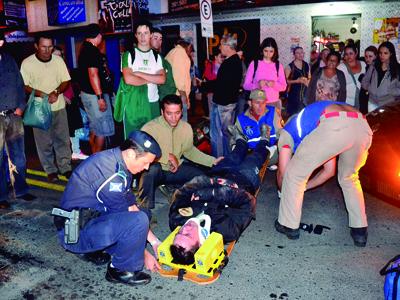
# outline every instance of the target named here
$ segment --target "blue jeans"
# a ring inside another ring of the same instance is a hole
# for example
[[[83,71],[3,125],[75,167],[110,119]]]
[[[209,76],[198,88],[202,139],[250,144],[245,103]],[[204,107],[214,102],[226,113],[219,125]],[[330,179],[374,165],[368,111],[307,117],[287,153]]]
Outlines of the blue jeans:
[[[17,197],[21,196],[27,193],[29,189],[26,183],[26,161],[24,143],[24,130],[21,117],[12,114],[5,116],[0,116],[0,202],[5,201],[8,197],[8,190],[7,177],[6,175],[8,166],[8,162],[4,160],[5,156],[3,152],[6,145],[8,151],[7,151],[12,164],[16,166],[16,172],[13,173],[15,179],[14,186],[15,193]]]
[[[229,141],[230,136],[227,129],[229,125],[233,125],[234,124],[236,109],[236,103],[230,104],[225,106],[216,104],[213,101],[211,110],[210,121],[210,133],[212,152],[213,157],[228,156],[230,152]]]
[[[245,90],[239,93],[239,94],[236,111],[236,117],[245,112],[248,107],[246,96]]]
[[[250,153],[248,155],[248,144],[243,140],[237,140],[234,150],[219,163],[211,169],[213,171],[218,172],[223,171],[226,173],[233,170],[236,170],[247,179],[247,181],[251,183],[256,190],[261,183],[258,175],[261,168],[264,163],[268,157],[269,153],[266,147],[268,141],[262,140],[257,144],[255,149]]]
[[[188,108],[186,103],[183,104],[182,115],[182,120],[184,120],[184,121],[188,122]]]

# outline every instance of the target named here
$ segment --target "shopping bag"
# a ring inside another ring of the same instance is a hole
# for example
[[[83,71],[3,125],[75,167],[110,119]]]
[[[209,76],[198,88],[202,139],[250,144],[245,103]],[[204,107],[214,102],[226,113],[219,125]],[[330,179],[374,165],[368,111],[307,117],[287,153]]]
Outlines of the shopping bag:
[[[50,128],[52,121],[52,117],[51,106],[48,100],[48,95],[44,96],[41,100],[35,99],[35,91],[33,90],[29,98],[24,114],[23,121],[24,125],[33,127],[41,129],[46,131]]]

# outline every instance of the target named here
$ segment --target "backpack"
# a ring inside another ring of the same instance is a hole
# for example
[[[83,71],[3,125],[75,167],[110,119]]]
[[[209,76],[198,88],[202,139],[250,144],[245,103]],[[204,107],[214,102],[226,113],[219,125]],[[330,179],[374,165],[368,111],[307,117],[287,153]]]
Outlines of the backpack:
[[[254,59],[256,60],[253,60],[254,66],[254,70],[252,78],[254,80],[258,66],[258,59]],[[279,64],[280,64],[278,60],[275,63],[276,70],[277,74],[278,77],[279,75]]]
[[[385,276],[384,290],[385,300],[393,300],[400,299],[400,279],[399,281],[400,273],[400,255],[397,255],[397,256],[393,258],[380,270],[380,274]]]
[[[135,58],[135,48],[134,48],[130,50],[129,51],[129,52],[131,56],[131,62],[133,65]],[[150,50],[152,51],[155,58],[156,63],[158,59],[158,52],[156,50],[152,49]]]
[[[254,69],[252,79],[253,82],[254,80],[258,66],[258,59],[254,59],[256,60],[253,60]],[[246,101],[249,100],[250,100],[250,95],[251,91],[247,91],[247,90],[243,93],[245,93],[245,97]],[[279,75],[279,61],[276,61],[275,64],[277,75],[278,77]]]

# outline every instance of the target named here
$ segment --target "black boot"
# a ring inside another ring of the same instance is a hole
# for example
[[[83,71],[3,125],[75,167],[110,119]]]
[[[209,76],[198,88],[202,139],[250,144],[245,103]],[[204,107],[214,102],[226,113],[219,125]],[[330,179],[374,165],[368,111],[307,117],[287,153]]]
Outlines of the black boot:
[[[360,228],[351,228],[350,230],[350,234],[353,239],[354,243],[355,246],[360,247],[365,247],[367,242],[368,233],[367,231],[367,227],[362,227]]]
[[[232,149],[235,144],[236,146],[236,141],[240,139],[245,141],[246,143],[247,141],[247,137],[242,133],[241,133],[235,125],[229,125],[227,129],[231,136],[229,143],[231,148]]]
[[[151,276],[148,274],[141,271],[130,272],[126,271],[121,271],[116,268],[111,267],[109,263],[105,277],[107,281],[115,283],[121,283],[134,286],[139,285],[143,285],[147,284],[152,281],[151,280]]]
[[[271,128],[266,124],[262,124],[260,127],[260,140],[266,140],[268,143],[270,139]]]
[[[280,233],[284,234],[290,239],[294,240],[299,238],[300,233],[298,228],[296,229],[292,229],[280,224],[277,219],[276,221],[275,219],[275,229]]]

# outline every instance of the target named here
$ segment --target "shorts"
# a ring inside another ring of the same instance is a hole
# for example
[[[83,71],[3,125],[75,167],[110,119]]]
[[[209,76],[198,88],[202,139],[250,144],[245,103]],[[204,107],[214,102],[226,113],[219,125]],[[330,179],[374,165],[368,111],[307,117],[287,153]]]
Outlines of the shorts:
[[[108,136],[113,136],[115,133],[115,129],[111,106],[110,99],[108,94],[104,94],[104,99],[107,105],[107,109],[105,112],[101,112],[99,109],[96,95],[81,92],[81,99],[85,110],[88,116],[89,121],[89,125],[90,131],[94,133],[97,136],[107,137]]]

